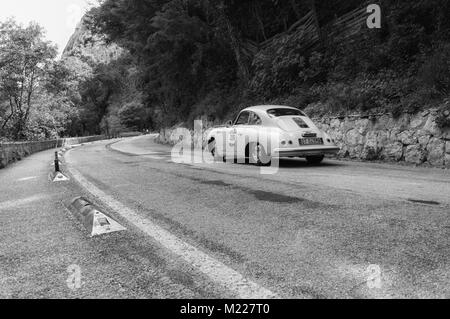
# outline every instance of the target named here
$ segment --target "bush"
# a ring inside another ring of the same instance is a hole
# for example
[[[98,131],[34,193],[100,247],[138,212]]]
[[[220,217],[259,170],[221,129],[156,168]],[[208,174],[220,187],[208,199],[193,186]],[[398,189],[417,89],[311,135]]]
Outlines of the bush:
[[[436,118],[436,122],[437,124],[441,129],[446,128],[450,128],[450,98],[448,98],[443,106],[442,105],[438,111],[438,114]]]
[[[444,44],[439,44],[435,47],[434,51],[431,55],[424,58],[425,62],[422,66],[419,72],[419,77],[428,88],[435,93],[442,96],[450,96],[450,46],[449,42]]]
[[[145,107],[139,102],[129,102],[122,107],[118,112],[118,116],[120,120],[121,124],[129,128],[135,129],[140,131],[145,128],[147,123],[148,113]]]

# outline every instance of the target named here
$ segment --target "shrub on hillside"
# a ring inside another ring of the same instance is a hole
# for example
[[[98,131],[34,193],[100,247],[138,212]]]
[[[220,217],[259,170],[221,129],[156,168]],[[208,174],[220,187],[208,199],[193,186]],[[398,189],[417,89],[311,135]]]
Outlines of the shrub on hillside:
[[[433,53],[429,56],[425,58],[425,61],[421,68],[419,72],[419,77],[428,88],[434,92],[439,95],[446,96],[450,96],[450,43],[446,43],[442,44],[438,44],[435,48]]]

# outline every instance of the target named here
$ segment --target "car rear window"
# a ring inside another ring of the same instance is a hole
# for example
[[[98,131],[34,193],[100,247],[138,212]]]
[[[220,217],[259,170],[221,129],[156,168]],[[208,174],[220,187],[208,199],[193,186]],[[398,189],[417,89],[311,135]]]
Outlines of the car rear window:
[[[301,111],[296,109],[284,108],[277,108],[275,109],[270,109],[266,112],[270,115],[275,117],[288,116],[305,116],[305,114]]]

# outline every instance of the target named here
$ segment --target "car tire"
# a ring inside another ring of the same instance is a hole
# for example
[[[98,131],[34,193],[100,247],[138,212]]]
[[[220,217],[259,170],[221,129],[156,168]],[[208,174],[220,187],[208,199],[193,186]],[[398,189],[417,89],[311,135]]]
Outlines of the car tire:
[[[216,144],[215,139],[211,139],[208,143],[208,147],[209,151],[213,157],[214,159],[214,161],[219,161],[223,159],[219,156],[217,154]]]
[[[312,156],[306,157],[306,159],[308,163],[308,164],[312,164],[316,165],[321,163],[324,159],[324,155],[319,155],[321,156]]]
[[[258,143],[255,143],[250,145],[249,150],[249,162],[257,166],[270,166],[271,164],[271,158],[266,152],[263,146]]]

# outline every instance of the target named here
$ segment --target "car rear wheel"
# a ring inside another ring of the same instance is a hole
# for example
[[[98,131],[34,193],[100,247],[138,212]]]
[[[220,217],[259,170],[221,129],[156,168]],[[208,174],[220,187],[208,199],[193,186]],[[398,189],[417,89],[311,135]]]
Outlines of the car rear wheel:
[[[319,155],[321,156],[312,156],[306,157],[307,162],[310,164],[320,164],[324,159],[324,155]]]
[[[250,163],[254,164],[258,166],[267,166],[271,164],[271,158],[266,152],[263,146],[258,143],[255,143],[249,146],[249,155]]]

